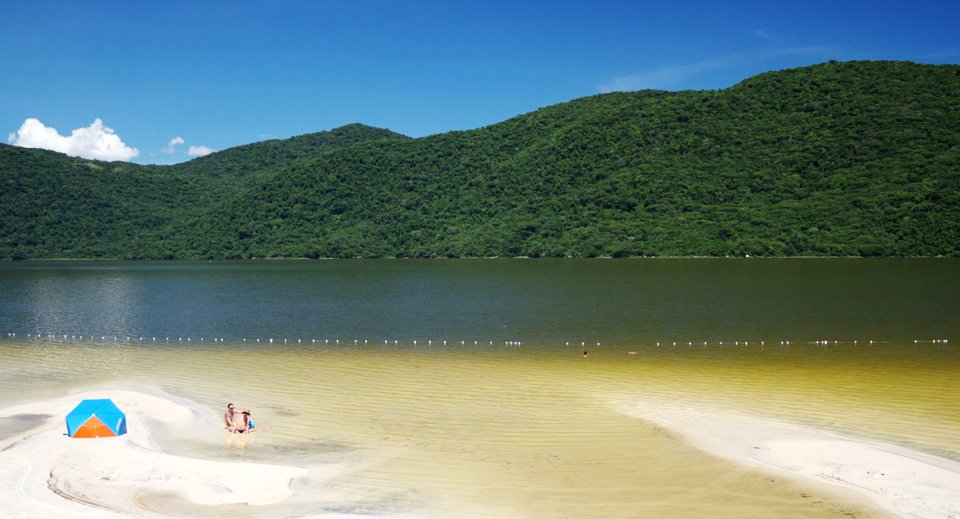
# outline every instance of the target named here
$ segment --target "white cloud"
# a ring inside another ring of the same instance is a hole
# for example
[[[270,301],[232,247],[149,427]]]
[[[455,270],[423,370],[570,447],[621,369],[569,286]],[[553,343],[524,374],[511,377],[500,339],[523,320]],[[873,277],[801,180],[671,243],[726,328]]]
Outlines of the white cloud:
[[[194,146],[190,145],[188,149],[188,154],[192,157],[201,157],[212,153],[217,151],[205,146]]]
[[[16,146],[45,149],[60,152],[68,155],[90,159],[109,161],[127,161],[139,155],[138,149],[127,146],[111,128],[104,126],[102,120],[97,118],[90,126],[73,130],[70,136],[61,136],[55,128],[48,127],[36,118],[27,118],[18,131],[9,135],[8,142]]]
[[[753,52],[739,53],[720,56],[696,62],[660,68],[633,75],[619,77],[606,84],[599,86],[598,90],[603,93],[647,89],[673,90],[679,88],[688,89],[701,82],[706,81],[722,72],[747,68],[782,58],[796,57],[815,58],[830,55],[830,49],[823,47],[811,46],[807,47],[782,48]]]
[[[757,38],[768,41],[778,44],[783,44],[784,40],[777,36],[765,30],[755,30],[752,34]]]
[[[167,146],[161,150],[165,153],[171,154],[174,153],[176,145],[181,145],[185,143],[184,139],[180,136],[176,136],[169,141]]]

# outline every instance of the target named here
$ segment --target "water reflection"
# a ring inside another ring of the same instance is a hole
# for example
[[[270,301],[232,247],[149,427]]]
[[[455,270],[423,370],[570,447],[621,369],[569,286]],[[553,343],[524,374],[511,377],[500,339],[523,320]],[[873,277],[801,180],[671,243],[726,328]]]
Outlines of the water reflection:
[[[39,332],[57,335],[74,334],[81,330],[85,333],[100,333],[106,335],[126,334],[141,327],[140,321],[136,319],[138,310],[142,307],[141,300],[144,294],[137,286],[136,279],[128,275],[111,273],[106,275],[82,271],[52,272],[47,271],[35,276],[30,276],[22,280],[24,297],[11,297],[8,303],[12,308],[14,323],[8,324],[8,328],[31,332]]]
[[[557,346],[569,343],[650,344],[660,341],[781,340],[925,340],[960,336],[960,297],[960,260],[664,260],[568,261],[551,260],[238,262],[234,263],[29,262],[0,264],[0,328],[21,333],[201,337],[427,341],[437,340],[502,343],[506,340]]]

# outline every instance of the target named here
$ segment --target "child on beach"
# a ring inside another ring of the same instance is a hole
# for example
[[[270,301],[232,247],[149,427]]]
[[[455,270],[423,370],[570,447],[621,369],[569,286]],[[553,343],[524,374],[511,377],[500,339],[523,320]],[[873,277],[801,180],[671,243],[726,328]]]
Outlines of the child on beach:
[[[238,426],[234,432],[239,433],[251,433],[255,432],[255,426],[253,422],[250,418],[251,414],[249,410],[245,410],[241,413],[242,417]]]

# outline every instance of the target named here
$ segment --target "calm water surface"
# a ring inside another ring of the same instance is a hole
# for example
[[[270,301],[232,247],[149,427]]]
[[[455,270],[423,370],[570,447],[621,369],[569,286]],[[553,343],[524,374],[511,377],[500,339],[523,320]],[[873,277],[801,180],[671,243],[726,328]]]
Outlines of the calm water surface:
[[[960,458],[960,296],[960,262],[953,260],[568,260],[384,261],[230,263],[10,263],[0,265],[0,402],[6,404],[91,389],[140,388],[168,393],[208,408],[214,420],[227,400],[254,408],[258,423],[271,429],[242,448],[212,437],[164,439],[172,451],[205,457],[293,463],[305,459],[353,464],[357,469],[333,482],[351,497],[331,506],[345,514],[396,513],[444,517],[862,517],[883,516],[874,509],[794,483],[707,457],[659,428],[616,412],[619,405],[640,397],[687,401],[774,417]],[[310,512],[309,504],[271,510],[274,515]]]
[[[955,336],[960,328],[960,262],[954,259],[878,260],[815,259],[729,260],[660,259],[654,260],[617,260],[305,261],[212,263],[46,262],[0,264],[0,330],[20,333],[248,338],[284,338],[517,341],[554,346],[579,340],[615,344],[641,344],[666,340],[846,340],[865,339],[913,341]]]

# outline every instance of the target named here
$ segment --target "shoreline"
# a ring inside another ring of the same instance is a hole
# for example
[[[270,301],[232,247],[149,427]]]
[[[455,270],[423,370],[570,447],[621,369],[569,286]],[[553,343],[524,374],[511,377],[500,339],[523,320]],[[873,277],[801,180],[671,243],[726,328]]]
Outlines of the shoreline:
[[[215,415],[205,409],[178,401],[174,397],[135,391],[91,391],[0,408],[0,501],[9,517],[57,517],[71,519],[114,517],[228,517],[300,517],[305,509],[316,508],[318,503],[338,503],[350,498],[328,483],[358,467],[345,463],[320,463],[307,460],[286,464],[185,456],[162,450],[153,437],[153,431],[184,437],[195,435],[197,442],[227,442],[242,440],[225,434]],[[84,398],[111,398],[127,415],[128,433],[119,437],[75,440],[65,435],[64,415]]]
[[[711,455],[753,468],[790,477],[799,482],[811,483],[837,495],[856,496],[896,517],[923,519],[948,519],[960,517],[960,461],[941,457],[897,445],[855,438],[824,430],[725,410],[690,404],[632,400],[614,404],[621,413],[653,423],[683,438],[688,444]]]
[[[160,391],[126,390],[90,391],[0,407],[0,499],[10,517],[60,517],[68,519],[119,517],[343,517],[373,514],[387,518],[447,517],[451,514],[438,512],[435,496],[369,488],[360,496],[353,477],[376,460],[357,452],[326,461],[299,454],[256,460],[224,454],[225,447],[238,438],[224,433],[216,411]],[[708,454],[762,472],[784,476],[830,495],[896,517],[934,519],[960,517],[960,462],[892,444],[870,441],[792,423],[697,405],[640,398],[614,402],[613,411],[653,423]],[[128,434],[116,438],[72,439],[65,436],[64,416],[83,398],[112,398],[127,415]],[[200,453],[200,458],[181,453],[190,450]]]
[[[456,257],[440,256],[421,257],[405,256],[312,257],[262,257],[240,258],[176,258],[172,259],[158,258],[101,258],[43,257],[15,259],[11,258],[0,258],[0,263],[16,264],[21,263],[101,263],[118,262],[141,263],[214,263],[304,262],[357,261],[361,262],[378,261],[410,261],[415,262],[441,260],[450,261],[526,260],[535,261],[572,260],[613,260],[620,261],[643,260],[821,260],[832,260],[851,259],[856,260],[925,259],[955,259],[959,256],[949,255],[915,256],[821,256],[799,255],[795,256],[707,255],[685,255],[617,256],[599,255],[597,256],[460,256]]]

